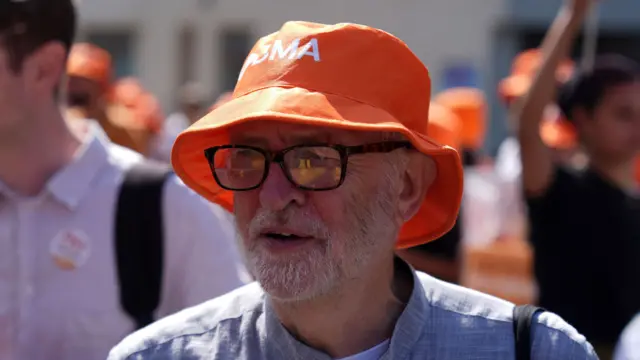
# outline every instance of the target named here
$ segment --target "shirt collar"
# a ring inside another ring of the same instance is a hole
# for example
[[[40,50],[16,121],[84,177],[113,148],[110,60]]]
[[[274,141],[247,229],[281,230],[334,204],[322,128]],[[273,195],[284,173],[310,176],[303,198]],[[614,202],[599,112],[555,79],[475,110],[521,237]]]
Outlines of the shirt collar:
[[[70,209],[75,209],[91,187],[94,180],[108,160],[108,151],[109,141],[107,136],[97,123],[88,119],[89,125],[89,130],[85,137],[81,146],[76,153],[72,161],[54,175],[48,183],[46,187],[50,194]]]
[[[409,300],[394,329],[389,348],[383,359],[406,359],[411,352],[423,333],[423,328],[427,322],[428,314],[430,307],[421,281],[412,267],[398,257],[395,257],[395,267],[397,271],[410,271],[413,278],[413,289]],[[264,327],[265,333],[279,340],[270,342],[264,345],[271,348],[266,351],[270,354],[282,358],[286,358],[294,355],[299,358],[318,360],[330,360],[329,356],[305,345],[298,341],[286,330],[277,317],[270,304],[269,298],[265,295],[264,307],[265,321]]]

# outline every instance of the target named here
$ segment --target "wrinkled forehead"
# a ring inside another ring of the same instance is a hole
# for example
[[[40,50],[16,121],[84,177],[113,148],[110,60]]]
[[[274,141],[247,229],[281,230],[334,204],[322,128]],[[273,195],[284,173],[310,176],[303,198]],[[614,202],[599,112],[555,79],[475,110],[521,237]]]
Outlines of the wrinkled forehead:
[[[229,138],[232,144],[239,144],[259,146],[270,148],[276,148],[303,144],[320,143],[325,144],[358,145],[382,140],[386,135],[379,132],[369,132],[357,131],[302,124],[287,123],[264,120],[241,124],[229,129]]]

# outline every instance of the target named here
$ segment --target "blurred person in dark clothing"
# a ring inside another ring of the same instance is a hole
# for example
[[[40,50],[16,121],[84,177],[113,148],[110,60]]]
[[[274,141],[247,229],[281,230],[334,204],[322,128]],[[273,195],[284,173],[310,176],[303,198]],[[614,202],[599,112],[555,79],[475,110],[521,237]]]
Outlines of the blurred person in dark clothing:
[[[544,60],[528,93],[514,107],[514,115],[518,121],[523,171],[523,185],[529,210],[530,238],[535,251],[535,274],[540,287],[539,305],[564,317],[591,340],[602,358],[610,358],[613,345],[623,328],[640,309],[640,260],[640,199],[638,195],[638,184],[633,172],[635,159],[640,149],[640,67],[634,62],[620,56],[598,57],[593,69],[578,71],[560,91],[558,103],[566,118],[574,124],[580,141],[590,161],[585,170],[577,171],[558,166],[540,137],[539,126],[544,109],[555,98],[556,88],[554,78],[559,62],[567,56],[593,1],[589,0],[570,0],[561,8],[542,45]]]

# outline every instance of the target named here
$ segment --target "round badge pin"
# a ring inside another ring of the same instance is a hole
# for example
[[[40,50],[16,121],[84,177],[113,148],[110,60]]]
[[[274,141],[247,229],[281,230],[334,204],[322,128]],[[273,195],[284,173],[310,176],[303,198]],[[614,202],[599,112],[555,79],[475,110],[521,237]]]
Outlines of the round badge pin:
[[[75,270],[84,264],[88,258],[90,253],[90,244],[88,236],[82,230],[61,230],[53,239],[50,246],[50,252],[55,263],[58,267],[64,270]]]

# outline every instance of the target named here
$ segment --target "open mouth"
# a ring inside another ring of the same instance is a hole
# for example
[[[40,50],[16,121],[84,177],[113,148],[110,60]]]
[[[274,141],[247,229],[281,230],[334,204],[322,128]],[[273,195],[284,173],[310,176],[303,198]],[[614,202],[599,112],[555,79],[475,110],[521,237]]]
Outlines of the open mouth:
[[[311,239],[311,237],[298,235],[289,233],[284,233],[268,232],[263,234],[263,236],[269,239],[283,242],[296,241],[307,240]]]

